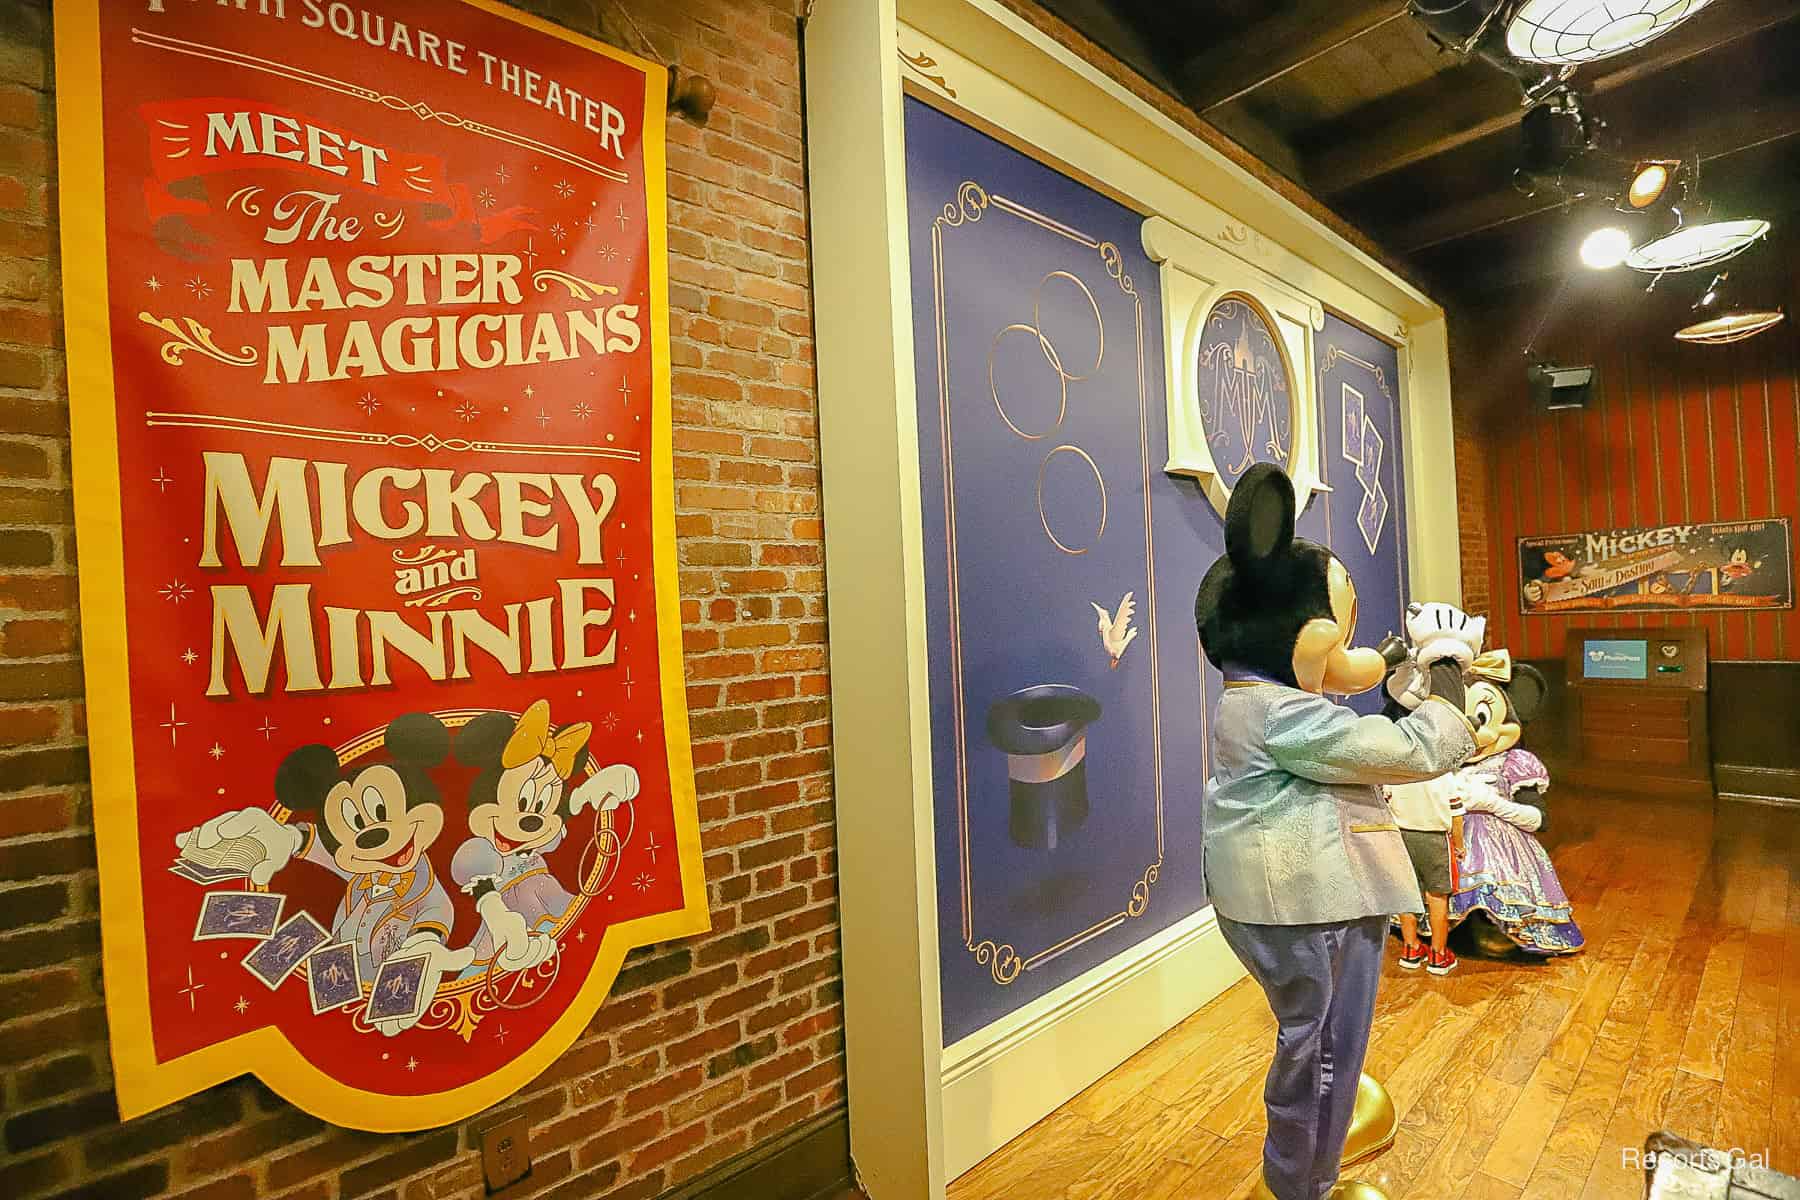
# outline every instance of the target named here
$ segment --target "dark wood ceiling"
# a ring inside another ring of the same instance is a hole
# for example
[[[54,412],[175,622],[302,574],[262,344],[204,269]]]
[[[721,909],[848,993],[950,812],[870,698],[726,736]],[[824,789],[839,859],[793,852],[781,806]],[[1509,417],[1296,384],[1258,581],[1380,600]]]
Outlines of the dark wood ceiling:
[[[1047,8],[1351,222],[1449,300],[1540,282],[1569,268],[1585,215],[1551,197],[1522,195],[1510,182],[1520,158],[1521,88],[1513,78],[1485,62],[1442,51],[1399,0],[1039,0]],[[1800,0],[1716,0],[1677,29],[1646,47],[1582,67],[1569,82],[1604,123],[1611,148],[1628,156],[1701,159],[1703,192],[1717,209],[1777,218],[1800,208]]]

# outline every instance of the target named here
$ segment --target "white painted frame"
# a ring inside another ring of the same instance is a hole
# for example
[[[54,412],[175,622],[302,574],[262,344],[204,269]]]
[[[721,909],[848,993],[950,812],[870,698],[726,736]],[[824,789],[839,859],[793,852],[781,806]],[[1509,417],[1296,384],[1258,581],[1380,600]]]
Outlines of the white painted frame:
[[[1399,342],[1409,561],[1414,595],[1457,602],[1461,597],[1445,316],[1436,304],[1216,149],[993,0],[817,0],[804,40],[828,600],[851,1149],[861,1184],[874,1200],[939,1200],[949,1181],[1234,981],[1240,974],[1206,909],[951,1047],[942,1044],[922,527],[902,115],[902,75],[999,128],[1298,294]],[[1296,372],[1312,373],[1311,353],[1296,357]]]

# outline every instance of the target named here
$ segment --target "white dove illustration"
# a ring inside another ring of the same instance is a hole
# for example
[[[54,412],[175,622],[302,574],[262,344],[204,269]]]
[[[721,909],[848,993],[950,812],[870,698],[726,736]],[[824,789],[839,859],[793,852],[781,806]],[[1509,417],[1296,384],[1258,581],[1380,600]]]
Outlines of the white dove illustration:
[[[1103,646],[1110,656],[1110,668],[1116,669],[1125,651],[1139,633],[1132,625],[1135,609],[1134,593],[1128,592],[1123,597],[1114,613],[1110,613],[1098,603],[1089,602],[1098,615],[1098,628]]]

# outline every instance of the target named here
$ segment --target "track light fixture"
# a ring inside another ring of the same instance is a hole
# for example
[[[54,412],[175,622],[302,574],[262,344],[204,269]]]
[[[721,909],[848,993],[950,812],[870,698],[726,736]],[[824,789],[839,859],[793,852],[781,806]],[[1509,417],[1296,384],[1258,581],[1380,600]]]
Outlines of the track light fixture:
[[[1544,64],[1578,64],[1605,58],[1640,47],[1660,37],[1706,7],[1710,0],[1523,0],[1517,4],[1495,6],[1508,9],[1505,43],[1510,54],[1520,59]]]
[[[1761,308],[1737,302],[1729,271],[1714,276],[1692,308],[1696,320],[1674,333],[1678,340],[1694,344],[1715,345],[1735,343],[1756,335],[1782,322],[1786,313],[1780,308]]]

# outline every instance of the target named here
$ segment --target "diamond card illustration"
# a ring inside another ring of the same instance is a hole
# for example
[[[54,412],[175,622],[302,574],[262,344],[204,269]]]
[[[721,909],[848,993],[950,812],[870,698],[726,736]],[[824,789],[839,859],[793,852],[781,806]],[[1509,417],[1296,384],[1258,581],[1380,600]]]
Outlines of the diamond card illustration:
[[[329,936],[324,928],[306,912],[296,914],[244,958],[244,966],[269,988],[275,989],[294,971],[311,951],[326,941]]]

